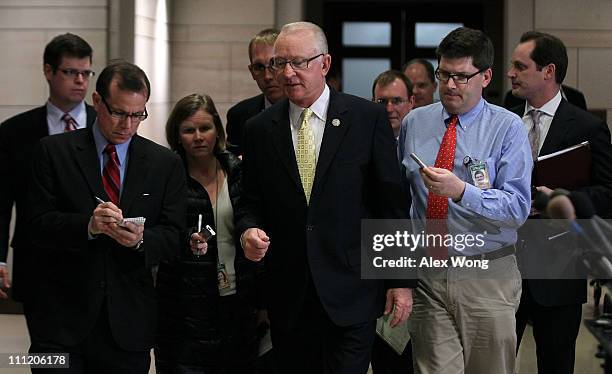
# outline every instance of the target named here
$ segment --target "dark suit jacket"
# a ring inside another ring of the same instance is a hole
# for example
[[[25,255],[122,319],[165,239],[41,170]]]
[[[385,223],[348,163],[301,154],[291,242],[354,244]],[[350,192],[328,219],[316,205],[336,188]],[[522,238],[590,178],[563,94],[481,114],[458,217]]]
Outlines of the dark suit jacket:
[[[120,205],[124,217],[146,217],[143,251],[123,247],[105,235],[88,240],[88,222],[97,203],[94,196],[109,200],[102,185],[100,166],[91,128],[64,134],[44,138],[36,151],[33,164],[32,187],[28,197],[31,228],[29,232],[35,247],[37,261],[44,264],[38,280],[37,311],[32,322],[42,339],[68,346],[81,342],[93,328],[104,303],[106,303],[111,333],[118,345],[125,350],[142,351],[152,348],[157,320],[157,308],[151,268],[163,260],[177,257],[179,248],[179,233],[184,227],[186,191],[184,169],[180,158],[167,149],[137,135],[132,138],[128,153],[127,168],[123,183]]]
[[[15,300],[23,301],[28,292],[29,273],[33,271],[33,265],[30,260],[30,251],[26,241],[30,234],[27,230],[24,217],[25,213],[26,194],[31,170],[30,165],[32,154],[40,139],[49,135],[48,130],[46,106],[41,106],[17,115],[6,120],[0,127],[0,173],[3,177],[3,181],[0,185],[0,261],[6,262],[9,243],[9,229],[12,213],[13,202],[16,206],[16,212],[15,229],[11,245],[14,250],[13,257],[13,288],[12,295]],[[86,105],[87,121],[87,127],[91,127],[96,117],[96,113],[92,106]]]
[[[256,96],[246,99],[238,103],[229,109],[227,113],[227,122],[226,126],[228,149],[237,156],[242,155],[242,150],[244,126],[247,121],[265,109],[264,95],[261,94]]]
[[[576,89],[566,85],[562,85],[563,94],[564,94],[567,101],[580,108],[587,111],[587,107],[586,100],[584,94],[580,91]],[[504,107],[510,110],[515,107],[522,105],[525,106],[525,100],[514,96],[510,90],[506,92],[503,104]]]
[[[381,315],[384,305],[385,287],[414,286],[413,281],[399,281],[392,284],[381,281],[361,279],[360,235],[362,218],[405,218],[407,210],[402,192],[394,137],[385,112],[381,106],[356,97],[331,90],[328,112],[309,207],[307,205],[298,170],[292,141],[289,118],[289,102],[285,99],[252,119],[246,124],[243,160],[243,194],[237,216],[239,233],[250,227],[260,227],[269,235],[270,243],[265,259],[268,304],[272,325],[281,328],[290,328],[301,311],[310,276],[322,305],[334,323],[343,326],[370,321]],[[336,118],[341,122],[339,126],[331,125]]]
[[[610,142],[610,132],[606,123],[600,119],[577,107],[563,99],[556,112],[539,155],[546,155],[577,144],[584,141],[590,141],[592,159],[591,180],[591,185],[580,189],[589,197],[596,209],[596,213],[602,217],[609,217],[612,206],[612,146]],[[528,280],[528,284],[535,300],[546,306],[552,306],[586,302],[586,280]],[[524,105],[511,109],[521,117],[525,109]]]

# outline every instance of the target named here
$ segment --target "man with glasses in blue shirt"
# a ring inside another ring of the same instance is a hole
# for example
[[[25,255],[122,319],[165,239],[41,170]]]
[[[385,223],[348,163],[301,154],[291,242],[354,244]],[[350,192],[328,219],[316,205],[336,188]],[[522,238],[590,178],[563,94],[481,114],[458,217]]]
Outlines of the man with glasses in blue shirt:
[[[42,139],[36,151],[32,171],[32,191],[28,200],[30,228],[36,228],[32,240],[37,261],[47,265],[38,275],[40,279],[33,322],[42,338],[30,346],[30,353],[66,352],[70,354],[70,373],[148,373],[150,365],[150,350],[153,345],[157,321],[157,303],[155,295],[153,270],[160,261],[169,260],[178,255],[180,233],[184,230],[185,202],[185,180],[183,162],[168,149],[137,135],[138,128],[147,117],[146,104],[150,95],[150,84],[144,72],[138,66],[122,61],[114,61],[101,72],[92,96],[97,118],[92,127]]]
[[[6,290],[10,287],[7,260],[9,245],[9,229],[11,218],[15,219],[15,229],[11,244],[13,251],[13,282],[12,299],[22,302],[31,340],[38,339],[30,324],[31,305],[29,300],[37,294],[37,288],[32,282],[32,275],[37,273],[37,266],[47,266],[32,261],[32,255],[28,239],[30,231],[25,222],[25,204],[29,183],[31,154],[42,137],[89,126],[95,121],[95,110],[84,102],[90,80],[95,75],[91,69],[92,59],[92,48],[85,40],[76,35],[67,33],[55,37],[46,45],[43,56],[43,72],[49,86],[49,97],[46,104],[17,115],[5,121],[0,127],[0,173],[3,177],[3,181],[0,185],[0,299],[8,297]],[[12,217],[13,203],[16,209],[16,217]]]
[[[414,311],[409,322],[413,351],[415,373],[465,373],[469,374],[514,373],[516,356],[515,314],[518,307],[521,293],[521,281],[514,252],[518,229],[527,218],[530,208],[530,180],[532,161],[528,139],[521,120],[517,115],[485,101],[481,94],[492,78],[493,46],[489,38],[480,31],[467,28],[458,28],[447,35],[437,48],[439,66],[436,72],[441,102],[415,109],[405,118],[399,138],[399,156],[409,181],[413,201],[410,214],[414,225],[423,224],[430,232],[451,235],[468,233],[479,236],[480,240],[469,246],[428,247],[424,255],[448,260],[448,264],[440,262],[438,267],[418,267],[419,286],[415,291]],[[455,258],[486,261],[487,267],[453,267],[451,260]],[[409,156],[414,152],[428,167],[422,168]],[[477,183],[478,172],[487,173],[488,183]]]
[[[412,304],[411,290],[405,287],[415,285],[412,281],[389,282],[361,279],[360,231],[362,218],[405,218],[407,209],[402,192],[394,138],[384,109],[375,103],[330,89],[325,79],[331,65],[325,34],[318,26],[307,22],[296,22],[284,26],[275,43],[272,66],[287,98],[247,122],[245,134],[243,170],[243,193],[237,213],[237,228],[246,257],[254,261],[265,259],[266,281],[265,286],[273,345],[281,373],[367,373],[376,320],[384,312],[392,314],[391,325],[395,326],[408,318]]]

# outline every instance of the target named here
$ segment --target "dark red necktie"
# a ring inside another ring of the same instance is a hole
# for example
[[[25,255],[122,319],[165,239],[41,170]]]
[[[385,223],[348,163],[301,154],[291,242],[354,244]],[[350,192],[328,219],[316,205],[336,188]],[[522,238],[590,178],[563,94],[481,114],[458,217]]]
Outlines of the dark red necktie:
[[[448,212],[448,197],[437,195],[430,191],[428,195],[426,215],[427,221],[427,232],[431,234],[436,234],[441,235],[443,239],[448,231],[446,223]],[[457,115],[452,115],[442,139],[439,151],[434,166],[437,168],[443,168],[453,172],[456,144],[456,128],[458,121]],[[444,258],[448,257],[448,252],[446,247],[442,246],[430,246],[428,250],[429,254],[437,258]]]
[[[69,132],[77,129],[77,125],[75,120],[67,113],[65,113],[62,117],[62,121],[65,123],[64,132]]]
[[[119,165],[120,165],[115,146],[116,145],[108,143],[104,150],[108,157],[106,164],[103,171],[103,182],[104,188],[111,201],[118,206],[119,204],[120,189],[121,185]]]

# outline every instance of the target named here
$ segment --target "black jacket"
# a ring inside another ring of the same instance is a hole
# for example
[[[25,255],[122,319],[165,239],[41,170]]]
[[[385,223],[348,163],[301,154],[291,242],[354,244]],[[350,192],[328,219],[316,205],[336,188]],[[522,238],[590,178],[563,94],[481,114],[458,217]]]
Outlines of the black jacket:
[[[213,237],[208,243],[208,249],[206,255],[196,256],[191,252],[188,242],[190,233],[194,231],[198,221],[198,213],[203,215],[202,226],[208,224],[216,231],[213,209],[208,193],[200,183],[187,175],[187,231],[183,233],[179,257],[174,261],[160,264],[157,281],[160,310],[160,319],[156,347],[156,359],[167,362],[174,362],[199,366],[207,366],[208,362],[218,360],[222,350],[222,337],[226,337],[227,320],[223,317],[224,310],[220,305],[222,301],[217,287],[217,236]],[[255,312],[255,301],[254,280],[257,264],[247,260],[240,245],[239,234],[235,233],[236,254],[235,261],[237,297],[241,300],[235,305],[245,306],[247,316]],[[232,153],[224,152],[216,156],[227,176],[229,193],[232,206],[236,206],[240,197],[240,185],[241,175],[240,162]]]
[[[578,189],[587,195],[596,209],[596,213],[602,217],[607,218],[611,216],[610,212],[612,207],[612,146],[610,142],[610,132],[605,122],[563,99],[558,107],[543,145],[539,153],[540,156],[552,153],[577,144],[584,141],[590,141],[592,162],[591,177],[591,185]],[[580,279],[550,280],[529,279],[526,283],[530,289],[534,299],[540,304],[546,306],[555,306],[575,304],[586,302],[586,281]],[[525,249],[530,256],[538,255],[538,249],[544,248],[538,243],[534,244],[528,243]],[[525,108],[524,105],[515,107],[512,111],[522,117]],[[538,263],[546,263],[544,259]]]
[[[36,291],[36,287],[31,284],[32,273],[36,273],[35,267],[37,264],[32,261],[31,247],[27,242],[30,232],[25,219],[25,208],[31,170],[31,163],[32,155],[40,139],[49,135],[48,129],[46,104],[17,115],[8,119],[0,125],[0,173],[4,181],[0,184],[0,262],[6,262],[8,254],[9,242],[9,230],[12,214],[13,202],[16,208],[16,217],[13,217],[15,228],[14,235],[10,244],[13,249],[13,298],[18,301],[24,301],[29,294]],[[86,104],[86,110],[87,116],[86,127],[91,127],[96,117],[96,113],[93,107]]]
[[[226,130],[227,134],[228,150],[238,156],[243,154],[242,153],[244,126],[247,121],[265,109],[265,99],[263,94],[259,94],[259,95],[246,99],[238,103],[229,109],[227,113],[227,121]]]
[[[109,333],[120,348],[129,351],[147,351],[153,346],[157,321],[156,298],[151,270],[161,262],[176,257],[179,235],[184,229],[185,207],[185,177],[180,158],[164,147],[135,134],[131,139],[119,206],[125,217],[146,217],[142,246],[139,251],[124,247],[103,233],[90,241],[87,227],[93,211],[98,204],[95,196],[108,200],[102,181],[100,167],[92,129],[81,129],[68,133],[44,137],[33,155],[33,168],[27,206],[30,220],[25,223],[31,228],[29,238],[34,248],[34,260],[40,265],[35,276],[36,291],[32,317],[28,322],[38,333],[41,340],[65,346],[75,346],[84,340],[93,330],[103,311],[107,314]]]
[[[383,281],[361,278],[361,254],[360,235],[362,218],[406,218],[407,210],[401,184],[395,142],[386,114],[381,106],[353,96],[330,90],[330,99],[324,133],[316,166],[316,173],[308,206],[300,178],[291,136],[288,99],[283,100],[248,121],[245,128],[243,148],[244,177],[240,208],[236,214],[239,219],[238,231],[242,232],[251,227],[260,227],[271,239],[265,258],[266,281],[264,286],[272,330],[277,327],[287,330],[300,323],[297,318],[305,304],[310,282],[314,285],[321,304],[334,324],[344,326],[371,321],[381,315],[385,304],[385,288],[416,286],[412,280]]]

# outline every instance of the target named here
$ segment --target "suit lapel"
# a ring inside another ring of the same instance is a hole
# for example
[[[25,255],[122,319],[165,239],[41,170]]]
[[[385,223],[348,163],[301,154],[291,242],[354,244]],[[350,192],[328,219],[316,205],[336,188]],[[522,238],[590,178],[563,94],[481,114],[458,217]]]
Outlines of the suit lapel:
[[[573,124],[574,119],[567,109],[568,104],[566,100],[562,100],[554,116],[542,147],[539,154],[541,155],[545,155],[559,150],[567,132]]]
[[[75,151],[76,161],[82,172],[93,195],[102,198],[106,201],[108,198],[102,184],[102,179],[100,169],[100,161],[96,151],[96,147],[91,128],[89,128],[81,133],[75,140]]]
[[[125,216],[129,210],[131,203],[135,201],[138,194],[144,192],[146,187],[145,183],[148,172],[149,171],[146,153],[143,149],[144,145],[141,137],[137,135],[134,135],[131,141],[128,153],[129,154],[127,168],[123,182],[120,204]]]
[[[348,110],[340,95],[333,89],[330,92],[330,100],[328,108],[327,117],[322,141],[317,162],[315,177],[313,186],[312,197],[316,196],[320,187],[320,183],[323,179],[337,151],[346,132],[350,126],[349,122],[346,118],[346,114]],[[340,125],[334,126],[332,123],[337,123]]]
[[[279,158],[283,164],[289,175],[296,185],[302,189],[302,186],[297,165],[292,139],[289,116],[289,103],[286,99],[277,112],[275,118],[273,118],[269,131],[274,146],[279,154]]]

